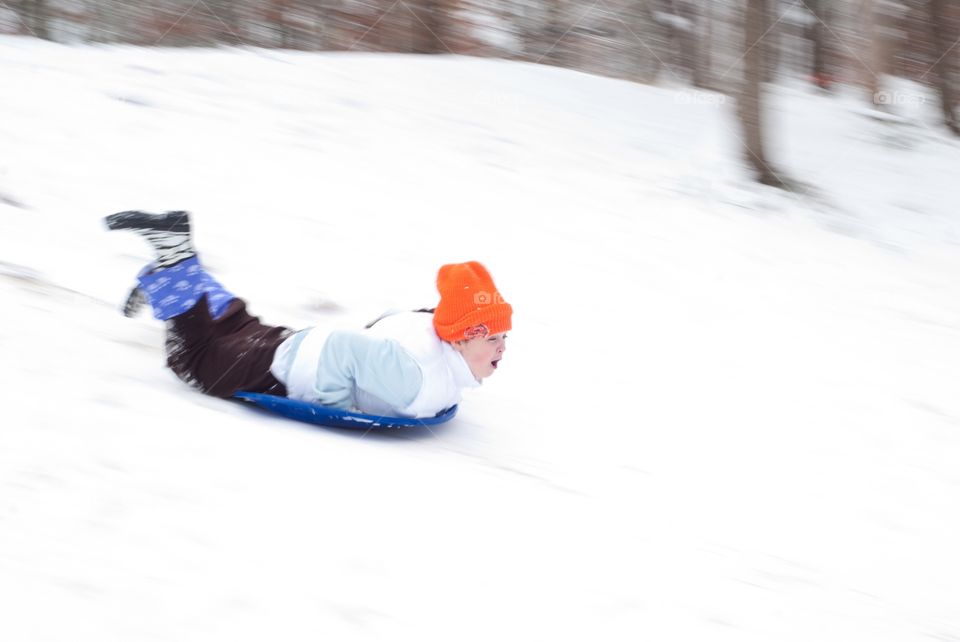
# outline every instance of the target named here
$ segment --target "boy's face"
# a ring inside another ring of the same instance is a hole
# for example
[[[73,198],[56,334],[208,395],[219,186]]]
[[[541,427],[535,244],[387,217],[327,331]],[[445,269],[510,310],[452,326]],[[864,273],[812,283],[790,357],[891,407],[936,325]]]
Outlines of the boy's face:
[[[483,337],[479,337],[451,344],[462,355],[469,366],[472,373],[478,381],[488,377],[495,372],[505,350],[506,333],[502,333]]]

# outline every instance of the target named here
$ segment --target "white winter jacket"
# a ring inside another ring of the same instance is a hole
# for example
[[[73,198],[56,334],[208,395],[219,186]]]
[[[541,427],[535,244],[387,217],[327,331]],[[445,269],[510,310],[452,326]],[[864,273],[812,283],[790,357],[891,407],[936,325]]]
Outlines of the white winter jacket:
[[[307,329],[290,336],[276,351],[271,369],[274,376],[286,386],[290,398],[382,416],[425,418],[434,416],[460,401],[462,389],[480,386],[480,382],[473,376],[464,358],[449,344],[438,337],[433,327],[433,314],[418,312],[400,312],[383,317],[371,327],[362,331],[329,331],[318,328]]]

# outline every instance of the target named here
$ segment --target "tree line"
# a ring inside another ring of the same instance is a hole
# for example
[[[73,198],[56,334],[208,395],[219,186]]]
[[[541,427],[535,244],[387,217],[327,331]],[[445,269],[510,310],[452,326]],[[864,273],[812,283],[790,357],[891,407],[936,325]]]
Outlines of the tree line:
[[[883,85],[887,76],[902,76],[935,88],[944,126],[960,137],[957,109],[957,56],[960,51],[960,0],[601,0],[597,2],[565,0],[160,0],[148,4],[121,0],[8,0],[0,5],[0,30],[64,42],[119,42],[153,46],[240,45],[325,51],[364,51],[485,56],[560,66],[645,83],[665,81],[737,96],[737,112],[744,129],[745,153],[761,181],[777,184],[762,145],[762,83],[783,75],[799,76],[827,92],[838,83],[862,87],[865,96],[877,110],[892,110],[896,101]]]

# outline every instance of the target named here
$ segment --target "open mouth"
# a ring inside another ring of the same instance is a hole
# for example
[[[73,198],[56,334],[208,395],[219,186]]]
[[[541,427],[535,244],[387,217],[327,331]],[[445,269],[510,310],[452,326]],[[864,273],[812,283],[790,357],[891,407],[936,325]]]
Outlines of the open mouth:
[[[499,360],[495,360],[491,362],[491,366],[492,365],[494,369],[496,369],[498,368]]]

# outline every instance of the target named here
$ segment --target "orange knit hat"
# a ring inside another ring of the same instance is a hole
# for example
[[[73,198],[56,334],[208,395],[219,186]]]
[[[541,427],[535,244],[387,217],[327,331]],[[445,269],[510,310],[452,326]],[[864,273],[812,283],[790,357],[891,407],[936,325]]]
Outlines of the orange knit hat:
[[[441,299],[435,310],[433,322],[437,335],[445,341],[452,342],[506,332],[511,329],[512,308],[498,292],[489,273],[479,262],[472,262],[443,265],[438,272],[437,285]]]

